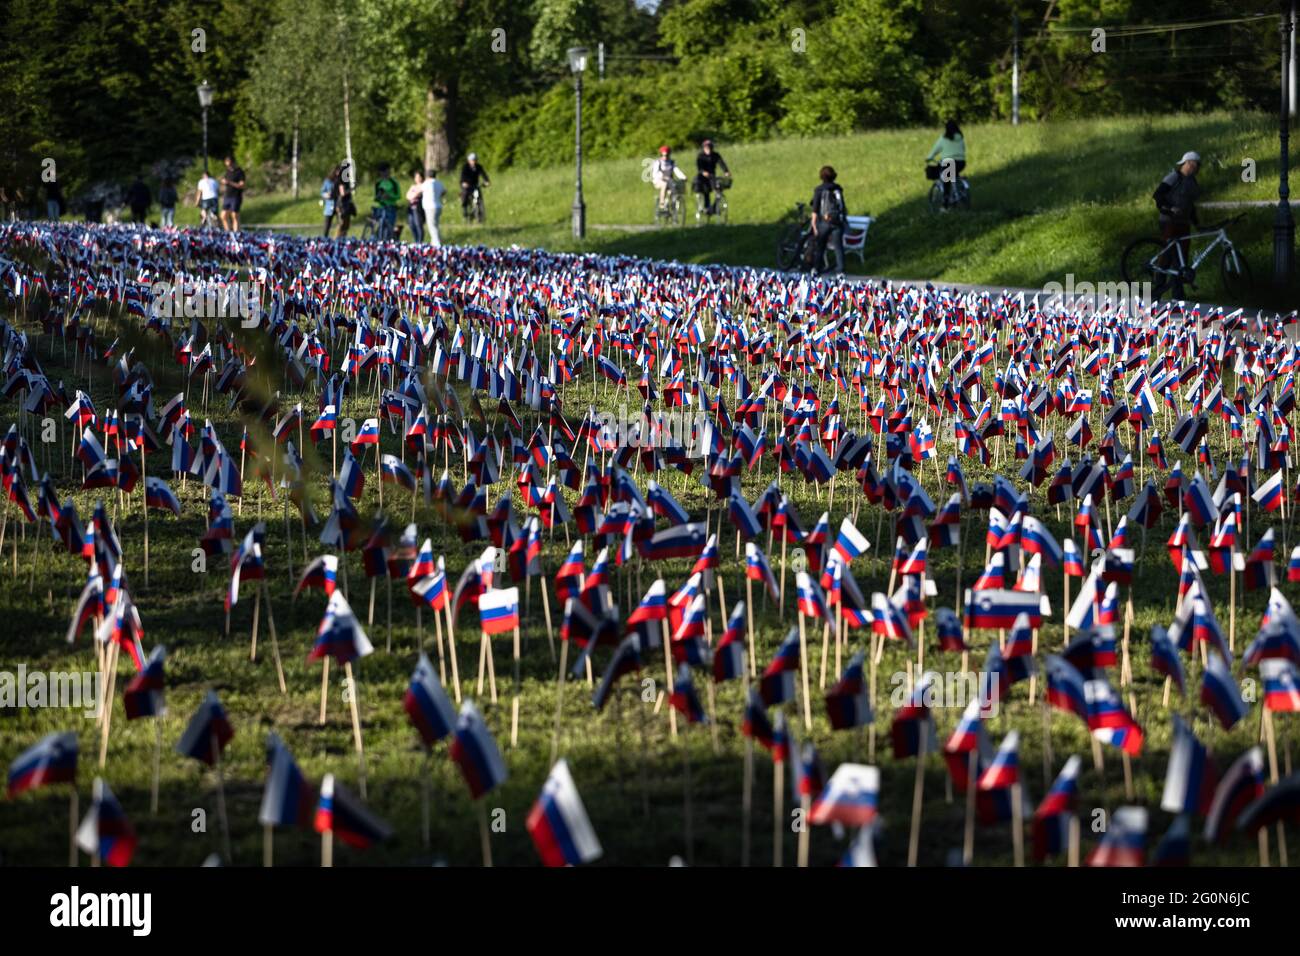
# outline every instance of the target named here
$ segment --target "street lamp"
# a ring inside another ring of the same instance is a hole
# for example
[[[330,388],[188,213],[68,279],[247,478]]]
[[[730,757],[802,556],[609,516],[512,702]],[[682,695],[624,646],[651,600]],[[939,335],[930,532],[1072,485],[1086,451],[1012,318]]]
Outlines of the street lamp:
[[[204,170],[206,176],[208,172],[208,129],[207,122],[208,110],[211,106],[213,101],[213,91],[207,82],[203,81],[197,88],[198,97],[202,111]]]
[[[1289,158],[1289,113],[1290,109],[1288,82],[1290,68],[1292,21],[1288,0],[1282,0],[1282,13],[1279,24],[1282,61],[1281,98],[1279,118],[1280,142],[1279,201],[1276,212],[1274,226],[1274,284],[1280,288],[1288,288],[1293,278],[1294,261],[1295,222],[1290,208],[1288,176]]]
[[[585,206],[582,190],[582,76],[587,66],[588,50],[584,47],[574,47],[567,50],[568,65],[575,78],[575,159],[576,165],[575,196],[572,208],[572,219],[573,235],[575,239],[583,239],[585,235]]]

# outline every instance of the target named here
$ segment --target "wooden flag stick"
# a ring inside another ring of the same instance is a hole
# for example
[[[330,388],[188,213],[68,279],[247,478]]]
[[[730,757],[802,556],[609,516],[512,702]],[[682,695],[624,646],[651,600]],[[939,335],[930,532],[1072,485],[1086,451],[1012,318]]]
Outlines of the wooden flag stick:
[[[918,858],[924,784],[924,763],[927,751],[928,737],[927,728],[923,726],[919,730],[920,735],[914,786],[908,854],[908,867],[916,868]],[[968,786],[973,786],[975,781],[968,781]]]
[[[359,759],[359,787],[362,800],[366,799],[366,764],[359,712],[359,688],[354,678],[350,660],[344,664],[353,729],[354,743]]]
[[[973,860],[975,825],[976,793],[976,783],[978,771],[978,748],[969,750],[965,800],[963,856],[963,866],[970,866]]]
[[[1012,834],[1014,866],[1018,868],[1024,868],[1023,825],[1022,785],[1018,782],[1011,786],[1012,810]]]
[[[330,869],[333,865],[333,834],[332,829],[326,829],[321,836],[321,867]]]
[[[520,658],[520,627],[516,625],[513,632],[513,682],[511,730],[511,747],[517,747],[519,710],[520,703],[519,698],[521,687]]]
[[[71,788],[69,808],[69,866],[75,868],[79,865],[78,848],[76,838],[79,820],[79,795],[74,783]]]
[[[327,709],[329,657],[327,656],[322,659],[321,697],[320,704],[319,719],[318,723],[323,726],[326,722]]]
[[[490,840],[490,834],[485,807],[482,798],[474,800],[477,811],[480,832],[483,867],[488,868],[493,867]]]
[[[821,655],[819,681],[819,686],[821,690],[825,689],[826,683],[828,660],[830,656],[830,629],[828,621],[823,621],[823,641]]]
[[[152,817],[157,815],[159,799],[160,767],[162,740],[161,716],[155,714],[153,721],[155,728],[155,739],[154,756],[152,772],[150,812]]]
[[[773,820],[774,828],[773,851],[773,867],[783,867],[784,819],[783,805],[784,801],[783,776],[783,769],[784,761],[778,759],[773,761],[773,787],[774,807]]]
[[[809,670],[805,629],[804,615],[799,612],[801,677],[803,694],[803,707],[806,731],[811,732],[811,710],[810,701]]]
[[[558,758],[561,728],[563,701],[563,691],[567,667],[568,648],[569,644],[568,640],[561,640],[561,654],[556,686],[556,704],[555,721],[551,755],[551,765],[555,763]]]
[[[1068,840],[1067,867],[1074,868],[1079,867],[1080,851],[1080,822],[1076,815],[1070,813],[1068,825]]]
[[[251,633],[250,654],[250,662],[256,663],[256,653],[258,632],[260,619],[261,597],[261,589],[255,592],[253,616]]]
[[[746,607],[749,651],[749,673],[750,679],[756,679],[756,663],[753,615],[752,580],[746,577]]]
[[[552,615],[549,602],[548,587],[544,577],[540,586],[542,597],[547,630],[548,646],[552,661],[555,661],[555,647],[553,633]]]
[[[211,734],[211,743],[217,780],[218,813],[222,836],[226,864],[233,863],[229,824],[226,806],[224,787],[224,776],[220,745],[215,729]]]
[[[673,682],[671,653],[668,627],[666,619],[661,619],[661,629],[664,657],[666,680],[664,694],[671,693]],[[668,709],[670,721],[670,728],[671,738],[675,740],[678,736],[676,716],[676,709],[670,705]]]
[[[106,665],[108,672],[108,690],[104,702],[99,759],[99,766],[102,771],[105,765],[115,691],[116,676],[119,647],[116,641],[111,641],[106,650]]]
[[[801,794],[800,801],[801,818],[797,850],[797,867],[802,868],[808,868],[809,862],[811,825],[809,821],[811,805],[811,796],[807,794]]]
[[[273,837],[274,829],[271,824],[263,824],[263,868],[269,868],[273,867]]]
[[[458,656],[454,636],[453,620],[451,614],[451,601],[449,597],[444,603],[443,609],[446,617],[447,629],[447,645],[452,667],[452,682],[454,687],[456,702],[461,703],[461,690],[458,669]]]

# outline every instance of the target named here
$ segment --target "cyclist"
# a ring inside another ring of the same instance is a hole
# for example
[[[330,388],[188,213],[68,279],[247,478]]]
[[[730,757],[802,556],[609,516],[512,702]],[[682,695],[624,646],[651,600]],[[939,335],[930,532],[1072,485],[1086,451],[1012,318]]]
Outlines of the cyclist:
[[[659,158],[651,166],[651,180],[658,193],[658,204],[660,211],[667,208],[669,190],[673,188],[673,184],[676,179],[685,179],[685,173],[680,170],[672,156],[671,146],[663,145],[659,151]]]
[[[835,254],[835,274],[843,274],[843,234],[847,219],[847,210],[842,189],[836,182],[837,174],[833,167],[826,165],[819,170],[820,183],[814,191],[811,202],[812,217],[811,224],[816,239],[814,252],[809,271],[817,274],[829,242]]]
[[[954,199],[956,178],[960,177],[966,165],[966,152],[964,138],[956,120],[950,119],[946,121],[944,131],[936,141],[926,158],[927,164],[937,158],[941,167],[940,179],[944,183],[945,209]],[[951,168],[953,173],[947,172]],[[952,166],[947,165],[952,161]]]
[[[379,218],[377,239],[385,241],[391,238],[395,228],[397,208],[403,192],[396,180],[391,177],[389,165],[385,163],[378,166],[379,178],[375,185],[374,194],[375,203],[378,208]]]
[[[470,204],[474,191],[482,186],[490,186],[490,178],[485,170],[478,161],[476,153],[470,152],[462,166],[460,178],[460,196],[463,218],[470,219]]]
[[[702,195],[706,213],[711,215],[716,213],[716,201],[711,194],[715,191],[717,169],[720,165],[725,174],[730,178],[731,172],[726,162],[715,150],[711,139],[705,139],[701,144],[701,148],[696,158],[697,173],[694,184],[694,191]]]
[[[1199,169],[1200,157],[1196,151],[1186,151],[1173,169],[1161,181],[1153,195],[1158,210],[1162,241],[1166,243],[1175,240],[1182,255],[1182,262],[1187,262],[1190,243],[1188,239],[1193,225],[1199,225],[1195,203],[1199,195],[1200,189],[1196,176]],[[1157,300],[1171,282],[1176,299],[1184,299],[1184,289],[1181,275],[1170,277],[1163,272],[1157,274],[1151,294]],[[1176,264],[1175,253],[1171,250],[1161,256],[1156,264],[1164,268],[1173,268]]]

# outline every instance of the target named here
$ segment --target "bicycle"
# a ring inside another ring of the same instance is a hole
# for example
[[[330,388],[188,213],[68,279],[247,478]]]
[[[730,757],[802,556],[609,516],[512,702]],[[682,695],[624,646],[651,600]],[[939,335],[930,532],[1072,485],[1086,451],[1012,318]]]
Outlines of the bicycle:
[[[485,218],[485,211],[482,193],[482,189],[486,184],[476,187],[470,192],[468,204],[462,210],[465,222],[472,222],[483,223]]]
[[[1161,291],[1151,293],[1152,302],[1158,300],[1166,290],[1182,293],[1184,284],[1194,289],[1198,269],[1215,250],[1222,247],[1219,265],[1225,291],[1233,297],[1248,295],[1254,285],[1251,270],[1244,256],[1228,238],[1226,228],[1246,217],[1244,213],[1201,231],[1167,241],[1162,239],[1145,237],[1133,241],[1123,252],[1120,265],[1125,283],[1148,283]],[[1188,263],[1183,250],[1184,241],[1190,251],[1192,240],[1211,238],[1210,242]]]
[[[958,175],[952,183],[942,182],[943,164],[926,164],[926,178],[933,181],[929,194],[929,205],[932,213],[938,213],[953,208],[969,209],[971,202],[970,182],[963,176]]]
[[[200,222],[198,227],[199,231],[221,231],[222,227],[219,219],[219,215],[215,208],[210,208],[200,203]]]
[[[361,236],[362,240],[378,239],[381,233],[381,207],[376,206],[371,208],[363,222]],[[403,224],[395,221],[389,239],[393,241],[399,241]]]
[[[680,227],[684,225],[684,181],[675,179],[669,185],[665,202],[660,202],[657,191],[655,198],[655,225],[671,224]]]
[[[709,221],[712,217],[716,216],[721,224],[727,223],[728,206],[725,191],[731,187],[732,181],[730,175],[724,176],[714,176],[713,189],[713,200],[711,204],[706,205],[703,191],[695,192],[696,204],[695,218],[697,225]]]
[[[817,240],[810,221],[811,217],[806,204],[797,202],[793,214],[787,214],[787,224],[778,239],[777,248],[777,266],[780,271],[805,271],[809,265],[807,261],[809,255],[808,244]],[[832,260],[832,254],[829,246],[823,253],[821,261],[818,265],[818,271],[827,271]]]

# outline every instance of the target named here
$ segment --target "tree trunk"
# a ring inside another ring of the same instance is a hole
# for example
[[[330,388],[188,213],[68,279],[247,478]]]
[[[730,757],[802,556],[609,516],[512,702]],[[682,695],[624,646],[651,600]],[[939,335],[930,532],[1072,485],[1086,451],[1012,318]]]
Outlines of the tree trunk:
[[[349,166],[348,173],[349,185],[355,190],[357,180],[356,167],[353,157],[350,124],[350,89],[347,69],[345,68],[343,74],[343,106],[345,143],[346,155]]]
[[[429,170],[445,171],[450,167],[452,152],[453,107],[454,91],[446,84],[431,82],[426,91],[425,132],[425,167]]]
[[[291,169],[291,185],[293,197],[296,201],[299,197],[299,136],[300,132],[299,119],[299,109],[295,106],[295,112],[293,132],[292,158]]]

